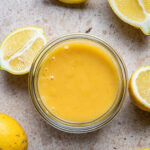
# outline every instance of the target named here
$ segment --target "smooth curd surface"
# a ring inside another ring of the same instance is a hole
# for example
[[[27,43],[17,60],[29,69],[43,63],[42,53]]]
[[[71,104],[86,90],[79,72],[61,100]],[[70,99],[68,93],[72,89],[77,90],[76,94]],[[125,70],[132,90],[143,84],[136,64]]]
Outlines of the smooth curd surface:
[[[117,71],[116,67],[113,62],[111,57],[99,47],[93,44],[90,44],[86,42],[73,41],[71,42],[62,44],[58,47],[52,52],[46,58],[42,64],[39,72],[38,83],[39,92],[42,100],[46,107],[56,116],[64,120],[74,122],[85,122],[93,120],[97,118],[106,112],[112,105],[115,99],[117,92],[119,84],[119,80]]]

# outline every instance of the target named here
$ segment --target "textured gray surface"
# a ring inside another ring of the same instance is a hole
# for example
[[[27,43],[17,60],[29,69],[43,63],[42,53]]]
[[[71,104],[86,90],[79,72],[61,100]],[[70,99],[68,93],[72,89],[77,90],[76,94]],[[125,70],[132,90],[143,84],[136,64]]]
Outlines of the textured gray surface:
[[[59,3],[55,0],[0,0],[0,43],[8,33],[14,29],[26,26],[43,26],[49,41],[60,35],[76,32],[86,32],[90,27],[91,29],[90,34],[96,35],[110,43],[119,53],[123,58],[127,67],[129,76],[130,77],[131,73],[137,68],[143,65],[150,65],[150,37],[142,34],[142,32],[126,24],[117,18],[109,6],[107,0],[89,0],[85,5],[70,7]],[[80,135],[67,134],[59,131],[51,127],[43,121],[35,110],[30,100],[27,87],[27,75],[23,76],[14,76],[0,70],[0,112],[6,113],[18,120],[25,130],[27,134],[29,143],[29,150],[97,150],[133,150],[139,148],[150,147],[150,113],[143,112],[132,105],[128,97],[122,109],[115,119],[112,122],[102,129],[92,133]]]

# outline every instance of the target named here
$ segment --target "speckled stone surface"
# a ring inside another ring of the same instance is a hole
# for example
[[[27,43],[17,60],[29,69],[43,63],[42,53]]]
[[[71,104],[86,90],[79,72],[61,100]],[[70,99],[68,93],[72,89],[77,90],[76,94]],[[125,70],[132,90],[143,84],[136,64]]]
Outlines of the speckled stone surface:
[[[84,5],[75,6],[71,7],[60,3],[55,0],[0,0],[0,43],[8,33],[14,29],[26,26],[43,26],[49,41],[61,35],[79,32],[85,32],[90,29],[91,29],[90,33],[103,39],[110,43],[119,53],[123,58],[127,67],[129,77],[134,70],[143,65],[150,65],[150,36],[145,36],[141,31],[130,26],[120,20],[112,11],[107,1],[108,0],[90,0]],[[27,133],[29,145],[27,150],[132,150],[140,148],[150,147],[150,113],[144,112],[133,106],[128,96],[121,111],[112,122],[102,129],[92,133],[80,135],[76,135],[64,133],[53,128],[43,121],[32,105],[29,94],[28,95],[27,75],[23,76],[15,76],[5,72],[6,71],[0,71],[0,112],[8,114],[16,119],[23,127]]]

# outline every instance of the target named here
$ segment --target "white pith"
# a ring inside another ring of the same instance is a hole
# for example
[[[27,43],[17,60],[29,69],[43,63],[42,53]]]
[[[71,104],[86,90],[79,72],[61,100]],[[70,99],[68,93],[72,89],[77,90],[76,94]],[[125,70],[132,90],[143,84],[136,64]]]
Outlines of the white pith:
[[[134,92],[140,101],[144,104],[150,108],[150,104],[146,101],[148,100],[143,99],[140,95],[137,88],[136,81],[137,78],[141,72],[146,72],[144,71],[150,70],[150,67],[144,67],[136,71],[132,79],[132,84]]]
[[[111,4],[112,8],[113,6],[113,10],[114,10],[116,14],[119,14],[117,15],[121,17],[119,18],[121,18],[126,22],[133,25],[140,27],[146,34],[150,34],[150,14],[148,13],[147,13],[141,0],[137,0],[143,11],[143,13],[144,13],[146,18],[145,19],[143,22],[140,22],[132,20],[124,16],[118,9],[114,0],[110,0]]]
[[[26,72],[28,72],[30,68],[30,66],[25,69],[21,71],[16,71],[12,69],[11,68],[9,64],[9,63],[11,60],[16,58],[17,57],[22,55],[26,50],[30,48],[37,38],[39,38],[43,39],[44,44],[48,43],[47,42],[46,38],[44,36],[44,32],[42,28],[26,27],[28,28],[20,29],[19,29],[15,31],[9,35],[8,36],[4,41],[2,44],[0,48],[0,64],[2,69],[7,70],[10,72],[14,72],[12,73],[16,74],[14,73],[19,74]],[[33,30],[31,31],[35,30],[36,32],[35,36],[34,36],[25,44],[23,48],[12,56],[7,60],[4,60],[3,55],[3,47],[9,38],[15,34],[19,32],[23,31],[25,30]]]

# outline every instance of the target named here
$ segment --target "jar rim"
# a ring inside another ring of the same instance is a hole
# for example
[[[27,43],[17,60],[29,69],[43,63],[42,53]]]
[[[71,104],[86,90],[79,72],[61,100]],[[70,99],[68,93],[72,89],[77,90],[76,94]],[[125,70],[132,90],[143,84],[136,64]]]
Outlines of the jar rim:
[[[43,119],[45,119],[49,124],[58,129],[66,132],[73,133],[85,133],[94,131],[102,127],[112,120],[117,114],[121,108],[124,101],[126,97],[127,89],[127,71],[124,63],[122,59],[114,49],[106,42],[98,37],[86,34],[70,34],[72,35],[67,35],[60,37],[46,45],[42,50],[40,54],[36,57],[32,65],[29,75],[29,92],[33,103],[37,111],[39,112]],[[122,90],[120,91],[120,95],[117,100],[117,104],[113,109],[108,115],[107,114],[110,109],[98,118],[94,120],[87,122],[76,123],[64,120],[60,118],[59,118],[50,112],[44,104],[43,107],[45,106],[44,110],[39,102],[40,97],[36,95],[39,94],[36,90],[35,79],[37,76],[37,68],[39,64],[42,60],[48,51],[58,44],[62,42],[73,39],[83,39],[95,42],[100,45],[104,46],[113,56],[115,60],[118,64],[120,68],[122,77],[122,82],[121,86]],[[53,116],[48,115],[49,112]],[[106,115],[108,116],[106,117],[104,116]],[[104,119],[101,118],[105,117],[104,118]],[[93,123],[95,124],[90,124]]]

